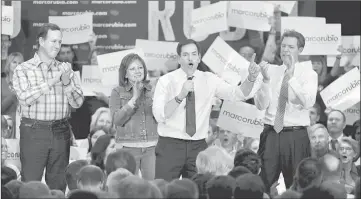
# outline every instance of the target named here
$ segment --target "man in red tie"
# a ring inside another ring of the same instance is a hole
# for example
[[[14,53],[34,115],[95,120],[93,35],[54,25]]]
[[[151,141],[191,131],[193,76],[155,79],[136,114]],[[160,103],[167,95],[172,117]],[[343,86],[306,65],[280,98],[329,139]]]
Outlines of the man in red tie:
[[[300,161],[304,158],[310,156],[310,143],[307,132],[306,127],[310,125],[309,110],[315,103],[318,78],[316,73],[311,68],[302,67],[298,62],[298,58],[305,45],[305,39],[303,35],[295,31],[290,31],[284,33],[281,39],[281,57],[284,65],[273,67],[269,67],[268,73],[271,75],[270,82],[272,97],[268,100],[263,100],[264,104],[258,102],[257,93],[255,99],[255,104],[261,109],[266,110],[264,121],[264,129],[260,136],[260,143],[258,153],[263,161],[261,175],[268,190],[272,184],[278,180],[281,170],[285,180],[285,184],[288,189],[291,186],[293,179],[295,169]]]
[[[213,73],[208,72],[204,72],[197,70],[199,64],[201,60],[200,47],[194,40],[187,40],[184,42],[180,42],[177,47],[178,61],[180,68],[165,75],[160,77],[155,89],[153,104],[153,114],[158,122],[158,129],[159,139],[155,150],[156,156],[156,169],[155,178],[164,179],[168,181],[178,178],[182,175],[183,178],[191,178],[196,172],[195,161],[199,152],[208,147],[205,139],[208,135],[210,113],[214,96],[223,99],[235,101],[245,101],[252,91],[262,92],[261,96],[270,94],[269,93],[263,94],[269,91],[267,84],[270,79],[264,79],[264,81],[255,81],[260,72],[265,73],[265,64],[261,67],[254,63],[255,53],[249,67],[249,74],[246,80],[239,86],[231,86]],[[258,99],[263,102],[262,99]]]

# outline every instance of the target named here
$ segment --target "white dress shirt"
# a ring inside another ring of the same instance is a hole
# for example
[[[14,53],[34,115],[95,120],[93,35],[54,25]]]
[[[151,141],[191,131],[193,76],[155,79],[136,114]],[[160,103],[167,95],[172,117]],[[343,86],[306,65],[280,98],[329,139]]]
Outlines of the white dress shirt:
[[[185,98],[172,115],[166,119],[164,110],[167,103],[175,98],[180,93],[184,83],[188,79],[186,74],[182,69],[178,69],[161,77],[160,77],[155,89],[153,104],[153,114],[158,123],[158,132],[159,136],[175,138],[186,140],[196,140],[205,139],[208,135],[209,121],[214,96],[231,101],[244,101],[249,98],[250,98],[252,93],[256,93],[256,91],[263,92],[267,92],[268,85],[260,81],[256,81],[249,96],[244,96],[240,88],[236,86],[232,86],[227,83],[214,74],[209,72],[196,71],[193,78],[195,94],[196,124],[196,133],[191,138],[186,132],[186,110],[185,108],[186,102]],[[261,98],[259,102],[264,103]],[[260,96],[264,96],[264,94],[260,94]]]
[[[299,126],[310,126],[309,110],[315,103],[318,84],[318,77],[316,73],[312,68],[306,68],[303,64],[296,63],[293,77],[289,79],[288,96],[288,101],[286,105],[284,119],[284,127]],[[275,116],[277,111],[279,97],[284,74],[287,68],[285,65],[277,66],[273,65],[268,68],[270,76],[270,100],[264,104],[259,101],[259,97],[260,93],[256,93],[255,99],[255,103],[258,108],[262,110],[264,107],[266,110],[264,119],[264,123],[270,125],[274,125]],[[305,100],[303,103],[297,96],[303,96]],[[267,100],[263,100],[264,103]]]
[[[337,140],[336,146],[336,150],[338,148],[339,144],[341,141],[341,140],[344,136],[343,132],[336,140]],[[330,136],[329,137],[329,149],[332,150],[333,150],[332,147],[332,143],[330,142],[334,139]]]

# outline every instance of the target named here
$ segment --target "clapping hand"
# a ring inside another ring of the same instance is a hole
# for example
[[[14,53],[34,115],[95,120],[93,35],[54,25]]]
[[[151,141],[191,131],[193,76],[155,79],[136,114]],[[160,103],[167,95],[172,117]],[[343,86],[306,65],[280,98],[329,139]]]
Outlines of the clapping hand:
[[[260,70],[263,77],[263,79],[266,83],[267,82],[270,80],[270,76],[268,72],[269,64],[267,62],[263,61],[258,65],[260,66]]]
[[[255,52],[252,56],[248,69],[249,74],[248,76],[248,80],[252,82],[254,82],[259,74],[260,72],[260,66],[257,65],[254,60],[255,60],[256,55]]]

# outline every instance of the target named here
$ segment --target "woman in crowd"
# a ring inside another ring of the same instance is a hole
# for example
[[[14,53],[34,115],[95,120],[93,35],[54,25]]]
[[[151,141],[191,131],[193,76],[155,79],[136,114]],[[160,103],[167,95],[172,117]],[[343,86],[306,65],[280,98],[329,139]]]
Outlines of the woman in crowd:
[[[102,169],[103,171],[105,168],[105,164],[107,156],[112,152],[115,151],[115,139],[113,135],[111,135],[105,134],[107,135],[103,135],[98,138],[95,143],[91,150],[91,164],[95,165]]]
[[[251,150],[256,153],[257,153],[257,152],[259,148],[259,139],[257,138],[246,137],[244,140],[244,148],[247,149]]]
[[[215,175],[226,175],[232,170],[233,166],[233,159],[223,148],[216,146],[211,146],[206,149],[198,154],[196,160],[196,164],[197,172],[200,174],[204,174],[209,173]]]
[[[16,67],[23,62],[24,62],[24,59],[22,54],[18,52],[14,52],[9,55],[6,61],[4,74],[3,72],[2,74],[2,78],[1,85],[2,86],[1,93],[1,114],[4,115],[9,115],[11,118],[13,122],[13,127],[10,134],[8,138],[15,138],[16,124],[15,125],[16,117],[16,112],[18,108],[18,101],[15,92],[13,92],[12,81],[13,72]]]
[[[109,130],[112,128],[112,120],[111,113],[109,108],[101,107],[102,108],[98,108],[92,116],[91,119],[90,128],[90,132],[91,132],[96,128],[100,127],[104,127]]]
[[[88,156],[90,159],[90,153],[92,149],[99,137],[100,137],[104,135],[113,135],[115,134],[114,129],[110,128],[112,129],[105,128],[104,126],[99,126],[101,127],[97,127],[90,132],[88,138],[87,137],[88,151]]]
[[[359,178],[360,173],[356,167],[356,166],[353,161],[358,158],[359,154],[359,143],[351,138],[349,137],[343,137],[340,141],[338,149],[338,152],[340,156],[342,172],[341,173],[341,181],[345,186],[349,194],[354,189],[356,180]]]
[[[110,108],[117,131],[117,142],[122,144],[123,148],[128,150],[135,156],[137,163],[137,173],[140,168],[143,179],[153,180],[155,176],[155,148],[158,139],[157,128],[157,124],[152,112],[152,107],[155,84],[147,79],[147,69],[144,60],[138,55],[133,53],[124,57],[119,68],[119,85],[115,88],[112,91],[110,99]]]

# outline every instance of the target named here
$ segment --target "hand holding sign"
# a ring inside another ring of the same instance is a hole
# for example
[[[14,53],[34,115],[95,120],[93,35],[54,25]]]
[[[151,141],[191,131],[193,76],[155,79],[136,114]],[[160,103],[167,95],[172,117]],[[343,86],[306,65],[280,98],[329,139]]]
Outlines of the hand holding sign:
[[[249,66],[248,70],[249,74],[248,76],[248,80],[252,82],[255,81],[260,72],[260,68],[254,61],[256,56],[255,52],[252,56]]]

